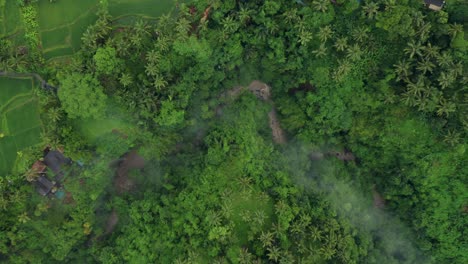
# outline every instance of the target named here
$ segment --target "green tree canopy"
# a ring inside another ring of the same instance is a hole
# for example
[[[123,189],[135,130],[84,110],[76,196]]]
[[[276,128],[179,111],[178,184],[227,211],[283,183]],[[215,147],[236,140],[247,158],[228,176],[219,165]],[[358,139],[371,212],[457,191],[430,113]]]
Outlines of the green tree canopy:
[[[63,77],[62,84],[58,91],[58,96],[62,104],[63,108],[67,113],[70,118],[95,118],[102,114],[105,109],[107,96],[103,93],[102,88],[97,79],[90,74],[84,74],[74,73]]]

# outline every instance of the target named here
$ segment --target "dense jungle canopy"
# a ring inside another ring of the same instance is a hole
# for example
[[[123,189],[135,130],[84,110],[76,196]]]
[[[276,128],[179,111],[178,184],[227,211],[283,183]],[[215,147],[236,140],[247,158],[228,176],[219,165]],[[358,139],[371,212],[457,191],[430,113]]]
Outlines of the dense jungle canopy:
[[[127,0],[0,0],[0,263],[412,263],[468,263],[468,142],[468,1],[448,0],[439,11],[432,9],[443,1],[431,1],[431,8],[422,0]]]

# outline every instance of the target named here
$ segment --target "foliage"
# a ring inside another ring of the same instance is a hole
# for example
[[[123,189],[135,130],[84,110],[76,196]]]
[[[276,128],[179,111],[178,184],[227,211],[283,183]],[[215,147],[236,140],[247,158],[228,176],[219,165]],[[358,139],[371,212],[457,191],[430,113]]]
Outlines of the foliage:
[[[82,48],[71,61],[48,63],[43,72],[60,85],[56,96],[53,91],[40,93],[43,119],[47,121],[45,138],[50,145],[63,146],[67,155],[84,164],[73,168],[73,175],[62,182],[69,196],[63,200],[37,196],[22,173],[40,152],[32,148],[16,171],[0,180],[0,253],[0,261],[15,263],[27,262],[128,263],[425,263],[468,263],[467,240],[464,231],[467,225],[467,167],[466,42],[463,30],[466,25],[463,1],[451,1],[441,12],[433,12],[417,1],[269,1],[228,1],[196,0],[177,4],[173,13],[161,16],[158,20],[128,20],[126,27],[117,27],[109,14],[107,1],[101,1],[97,9],[98,21],[88,27],[82,38]],[[5,69],[16,70],[39,68],[40,60],[19,54],[16,41],[1,39],[0,58]],[[120,129],[112,121],[95,140],[88,140],[76,123],[111,118],[130,123],[129,128]],[[246,89],[253,80],[265,81],[271,89],[271,98],[263,101]],[[29,25],[27,43],[34,46],[36,16],[30,3],[23,6]],[[127,166],[126,153],[134,149],[146,160],[143,168]],[[277,144],[273,140],[275,120],[288,138],[287,143]],[[275,110],[279,120],[272,119]]]
[[[106,107],[106,100],[107,96],[103,93],[102,88],[97,79],[90,74],[85,74],[73,73],[63,77],[60,88],[58,91],[58,96],[61,102],[63,108],[70,118],[95,118],[101,116]]]

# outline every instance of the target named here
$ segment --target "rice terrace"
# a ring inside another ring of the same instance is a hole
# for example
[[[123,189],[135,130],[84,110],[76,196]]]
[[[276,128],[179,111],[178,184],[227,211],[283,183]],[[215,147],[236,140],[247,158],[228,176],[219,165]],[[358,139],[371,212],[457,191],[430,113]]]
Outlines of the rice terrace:
[[[100,0],[82,0],[78,1],[72,0],[59,0],[52,4],[47,0],[40,0],[38,6],[38,18],[43,52],[46,59],[68,56],[79,50],[82,36],[88,26],[94,23],[97,19],[96,10]],[[129,17],[134,17],[140,19],[155,19],[159,16],[169,11],[173,6],[174,1],[170,0],[160,0],[156,1],[148,0],[109,0],[109,12],[115,25],[118,25],[120,20]]]
[[[19,152],[26,148],[40,143],[40,135],[42,131],[42,125],[39,115],[38,102],[33,93],[34,82],[32,78],[14,78],[0,77],[0,169],[0,176],[9,172],[14,164]]]

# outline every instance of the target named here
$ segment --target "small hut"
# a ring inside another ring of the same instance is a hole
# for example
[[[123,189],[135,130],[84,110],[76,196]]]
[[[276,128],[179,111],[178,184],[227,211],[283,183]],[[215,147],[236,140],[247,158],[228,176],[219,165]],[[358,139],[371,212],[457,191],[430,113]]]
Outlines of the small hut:
[[[425,3],[428,8],[433,10],[436,11],[440,11],[443,7],[445,3],[445,1],[443,0],[424,0]]]
[[[55,184],[48,179],[48,178],[43,175],[40,175],[35,182],[36,188],[39,194],[40,194],[43,196],[45,196],[49,194],[53,189],[55,185]]]
[[[64,175],[63,166],[71,163],[71,159],[65,157],[61,152],[54,150],[47,152],[47,153],[44,158],[44,163],[55,175],[55,179],[57,182],[63,179]]]

